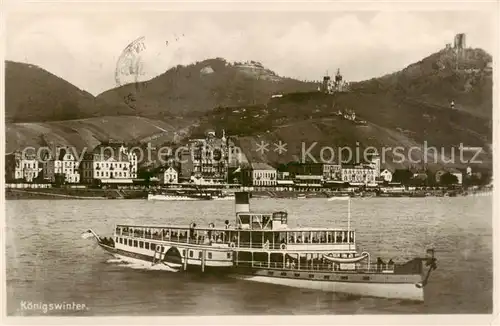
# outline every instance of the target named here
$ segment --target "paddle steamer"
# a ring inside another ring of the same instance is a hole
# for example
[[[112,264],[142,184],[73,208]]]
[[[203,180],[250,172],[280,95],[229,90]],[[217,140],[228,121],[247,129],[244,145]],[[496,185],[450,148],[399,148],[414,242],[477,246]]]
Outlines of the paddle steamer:
[[[205,227],[200,227],[193,223],[188,226],[116,225],[112,238],[101,238],[91,230],[84,232],[83,237],[94,237],[103,249],[126,261],[139,261],[149,265],[176,271],[202,271],[215,270],[239,279],[303,288],[357,295],[423,301],[425,288],[432,270],[436,269],[436,260],[433,249],[427,251],[427,257],[417,257],[403,263],[383,262],[379,257],[375,263],[368,252],[358,252],[356,244],[356,231],[350,228],[350,208],[348,228],[288,228],[288,213],[283,211],[269,212],[254,212],[250,210],[249,193],[239,191],[236,195],[236,224],[232,227],[227,220],[221,229],[212,223]]]
[[[187,201],[210,200],[234,200],[234,195],[220,191],[206,190],[191,189],[179,190],[175,190],[169,189],[167,190],[155,191],[151,191],[148,195],[148,200],[165,201]]]

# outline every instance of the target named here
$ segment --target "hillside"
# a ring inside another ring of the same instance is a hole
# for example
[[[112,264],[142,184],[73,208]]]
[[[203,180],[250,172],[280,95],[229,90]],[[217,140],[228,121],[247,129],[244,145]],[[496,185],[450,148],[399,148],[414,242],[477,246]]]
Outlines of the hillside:
[[[236,142],[250,161],[262,161],[276,164],[293,161],[312,160],[304,155],[310,147],[310,153],[317,161],[321,161],[321,148],[326,147],[332,148],[334,153],[333,161],[337,162],[340,154],[339,150],[344,147],[350,148],[353,154],[351,162],[363,161],[363,150],[371,146],[376,148],[379,153],[386,149],[385,166],[396,168],[413,166],[423,167],[427,156],[427,168],[437,168],[444,165],[462,168],[473,153],[464,152],[464,162],[460,162],[459,146],[482,147],[484,152],[475,159],[483,162],[475,166],[488,169],[492,167],[492,155],[488,146],[491,142],[491,132],[488,132],[483,120],[458,111],[437,111],[431,107],[394,102],[384,96],[370,96],[359,94],[341,94],[337,96],[329,96],[317,93],[291,94],[279,99],[274,99],[266,105],[238,108],[219,108],[204,118],[200,126],[192,132],[197,136],[210,127],[219,130],[226,129],[229,134],[235,135]],[[356,112],[356,123],[337,115],[338,110],[344,111],[347,107]],[[269,144],[268,151],[261,153],[257,151],[257,145],[263,141]],[[428,148],[433,147],[437,149],[437,156],[426,155],[424,149],[425,142]],[[280,141],[286,144],[286,152],[279,153],[276,146]],[[328,161],[332,155],[330,149],[324,149],[323,158]],[[454,155],[456,164],[447,163]],[[347,152],[342,152],[343,159],[349,159]],[[401,160],[398,153],[405,155],[405,161]],[[392,116],[388,108],[398,113]],[[351,106],[352,102],[359,103],[356,107]],[[362,155],[356,157],[357,148]],[[412,157],[413,162],[409,162],[408,157]],[[363,119],[367,124],[359,122]]]
[[[492,56],[480,49],[464,49],[459,55],[452,48],[445,48],[397,72],[385,76],[354,84],[353,88],[360,92],[367,93],[388,93],[415,102],[446,108],[450,108],[450,102],[454,101],[456,110],[464,111],[488,119],[492,119],[492,92],[493,88],[492,75]]]
[[[318,84],[307,83],[292,79],[278,76],[273,72],[257,62],[237,63],[229,63],[223,59],[217,58],[207,60],[186,66],[177,66],[148,81],[125,85],[102,93],[97,98],[113,105],[125,102],[134,109],[137,115],[149,117],[161,117],[167,114],[190,116],[209,111],[218,106],[233,106],[265,103],[272,94],[315,90]]]
[[[43,122],[86,118],[107,115],[124,115],[133,113],[128,107],[120,103],[108,104],[96,98],[89,93],[79,89],[68,82],[35,65],[6,61],[5,82],[5,114],[6,122]]]
[[[187,119],[178,119],[167,121],[161,121],[131,116],[105,116],[105,117],[81,119],[62,121],[30,123],[6,123],[6,153],[28,146],[46,146],[51,143],[55,145],[70,145],[80,150],[85,149],[92,149],[103,141],[121,141],[134,144],[149,142],[153,146],[167,142],[176,141],[185,137],[194,121]]]

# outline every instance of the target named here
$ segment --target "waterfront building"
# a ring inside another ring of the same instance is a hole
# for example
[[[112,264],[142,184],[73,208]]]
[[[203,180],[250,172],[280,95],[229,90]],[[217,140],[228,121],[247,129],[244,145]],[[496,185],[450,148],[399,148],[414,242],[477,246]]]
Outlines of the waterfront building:
[[[242,184],[246,186],[275,186],[277,185],[277,170],[271,166],[266,163],[251,163],[250,166],[246,167],[242,170],[243,177]]]
[[[42,165],[42,170],[44,179],[53,182],[64,181],[64,183],[80,183],[80,177],[79,164],[80,164],[69,146],[59,146],[55,148],[55,153],[47,153],[44,158]]]
[[[311,190],[317,190],[322,188],[323,180],[323,176],[321,175],[297,175],[296,174],[294,182],[295,181],[294,185],[296,189]]]
[[[377,154],[373,154],[369,159],[369,163],[367,164],[373,168],[375,173],[375,178],[380,177],[381,167],[381,159],[379,155]]]
[[[166,169],[160,174],[160,180],[162,184],[177,184],[178,182],[178,173],[176,169],[173,167],[171,166]]]
[[[206,134],[206,138],[190,140],[181,154],[181,175],[183,179],[187,181],[196,180],[203,180],[204,183],[212,184],[216,183],[226,183],[228,178],[228,141],[223,130],[222,138],[217,138],[215,131],[209,130]]]
[[[341,164],[323,164],[323,180],[326,181],[340,181],[342,177],[341,172]]]
[[[368,165],[359,164],[357,165],[343,165],[341,171],[342,181],[352,184],[364,185],[375,184],[376,180],[376,176],[375,169]]]
[[[35,153],[31,154],[23,153],[19,151],[15,152],[5,156],[6,181],[24,181],[29,183],[34,182],[38,178],[41,171],[40,165],[37,159]]]
[[[94,149],[93,152],[85,154],[82,162],[80,166],[82,183],[92,183],[98,180],[103,183],[132,183],[132,179],[137,179],[137,155],[133,152],[129,151],[123,144],[101,144]]]
[[[391,182],[392,180],[393,172],[387,168],[380,172],[380,177],[384,180],[382,181]]]

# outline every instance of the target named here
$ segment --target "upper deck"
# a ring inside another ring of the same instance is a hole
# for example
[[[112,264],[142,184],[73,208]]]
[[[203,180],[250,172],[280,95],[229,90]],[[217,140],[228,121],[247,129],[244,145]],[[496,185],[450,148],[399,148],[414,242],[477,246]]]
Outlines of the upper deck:
[[[213,222],[206,226],[197,226],[194,222],[190,225],[143,225],[121,224],[117,225],[115,231],[115,237],[123,236],[200,245],[210,245],[240,248],[252,248],[266,250],[280,249],[295,250],[355,250],[355,231],[349,228],[300,227],[296,228],[288,228],[288,213],[283,211],[269,212],[258,212],[250,211],[248,203],[248,196],[242,197],[240,193],[236,193],[236,225],[230,225],[228,220],[223,227],[216,227]]]

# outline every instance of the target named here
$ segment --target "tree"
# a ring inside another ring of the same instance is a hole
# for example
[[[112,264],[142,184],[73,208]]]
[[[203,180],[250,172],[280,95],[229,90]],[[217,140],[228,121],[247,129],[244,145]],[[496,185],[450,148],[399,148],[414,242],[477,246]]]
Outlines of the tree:
[[[413,176],[413,173],[408,169],[404,170],[402,169],[398,169],[394,172],[392,180],[394,182],[398,182],[402,184],[409,184]]]
[[[441,184],[447,186],[451,185],[459,183],[458,182],[458,178],[454,175],[449,172],[442,175],[440,180]]]

